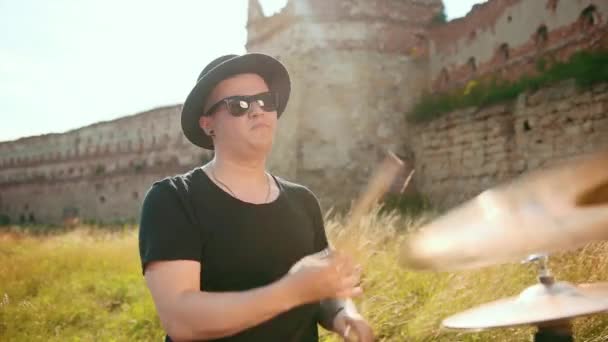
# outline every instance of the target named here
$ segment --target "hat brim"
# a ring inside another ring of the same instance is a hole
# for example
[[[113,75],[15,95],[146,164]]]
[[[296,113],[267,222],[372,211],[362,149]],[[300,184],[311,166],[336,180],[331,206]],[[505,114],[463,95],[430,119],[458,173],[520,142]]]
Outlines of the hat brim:
[[[186,138],[194,144],[203,148],[211,150],[214,148],[212,139],[202,129],[199,124],[199,120],[203,113],[207,99],[211,92],[218,83],[225,79],[238,74],[249,73],[254,73],[260,75],[266,82],[270,90],[279,94],[279,101],[276,114],[280,117],[286,107],[290,93],[290,80],[288,72],[284,65],[274,58],[268,55],[257,53],[250,53],[241,56],[237,56],[221,63],[212,69],[200,78],[189,94],[184,103],[181,114],[181,121],[182,129]]]

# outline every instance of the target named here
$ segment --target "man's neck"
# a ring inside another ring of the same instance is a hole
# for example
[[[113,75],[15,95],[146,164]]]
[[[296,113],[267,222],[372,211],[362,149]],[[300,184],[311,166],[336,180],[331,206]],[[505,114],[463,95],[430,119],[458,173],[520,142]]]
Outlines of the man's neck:
[[[228,154],[216,151],[215,157],[210,163],[209,167],[212,169],[214,176],[218,177],[224,182],[231,184],[236,187],[249,186],[253,185],[257,183],[263,184],[267,184],[267,177],[265,168],[266,158],[264,157],[252,158],[237,158]]]

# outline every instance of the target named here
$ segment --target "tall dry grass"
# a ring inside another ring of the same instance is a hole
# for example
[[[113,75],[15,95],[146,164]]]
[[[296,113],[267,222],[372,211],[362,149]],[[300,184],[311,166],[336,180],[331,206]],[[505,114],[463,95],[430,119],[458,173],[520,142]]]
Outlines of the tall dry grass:
[[[162,339],[163,333],[140,271],[135,227],[111,232],[99,229],[81,227],[73,231],[43,236],[21,233],[0,233],[0,341],[149,341]],[[327,230],[333,246],[352,254],[364,267],[363,286],[366,294],[356,300],[360,309],[373,325],[380,341],[529,341],[533,330],[529,328],[502,329],[476,333],[453,332],[441,329],[440,321],[447,316],[485,302],[517,294],[526,287],[535,283],[535,268],[531,265],[509,264],[471,271],[449,273],[415,272],[401,268],[397,263],[398,245],[407,233],[421,224],[428,216],[413,218],[392,214],[380,215],[376,212],[352,227],[344,227],[338,218],[327,220]],[[595,243],[581,249],[554,256],[550,260],[551,267],[558,279],[579,283],[608,280],[608,243]],[[608,341],[608,314],[576,319],[575,332],[578,341]],[[338,341],[335,336],[322,332],[323,341]]]
[[[433,217],[426,214],[414,219],[393,214],[384,215],[369,215],[357,226],[345,227],[334,221],[328,222],[328,231],[334,245],[355,256],[364,267],[363,286],[366,294],[355,302],[375,328],[379,340],[384,341],[530,341],[534,331],[533,327],[524,327],[492,330],[474,333],[441,329],[441,321],[448,316],[486,302],[519,294],[523,289],[536,283],[536,265],[526,264],[505,264],[476,270],[457,272],[416,272],[401,268],[397,262],[400,242],[413,230]],[[585,248],[550,256],[550,267],[557,279],[578,283],[608,281],[608,242],[588,244]],[[574,320],[574,328],[577,341],[608,341],[608,314]],[[327,336],[327,341],[338,341],[335,337]]]
[[[160,340],[162,333],[152,302],[146,290],[139,270],[136,231],[132,229],[121,232],[112,232],[81,228],[73,231],[57,235],[34,236],[21,233],[3,233],[0,238],[0,341],[145,341]]]

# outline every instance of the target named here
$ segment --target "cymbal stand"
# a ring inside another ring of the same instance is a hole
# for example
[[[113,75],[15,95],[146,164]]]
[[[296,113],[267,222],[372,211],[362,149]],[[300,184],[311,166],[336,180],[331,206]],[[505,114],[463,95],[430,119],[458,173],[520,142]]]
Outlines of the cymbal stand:
[[[533,342],[574,342],[572,327],[572,324],[570,320],[558,320],[556,321],[552,321],[540,323],[536,326],[537,330],[534,335]],[[538,268],[538,281],[546,287],[549,288],[555,283],[555,278],[551,273],[548,266],[548,254],[532,254],[523,262],[537,262]]]

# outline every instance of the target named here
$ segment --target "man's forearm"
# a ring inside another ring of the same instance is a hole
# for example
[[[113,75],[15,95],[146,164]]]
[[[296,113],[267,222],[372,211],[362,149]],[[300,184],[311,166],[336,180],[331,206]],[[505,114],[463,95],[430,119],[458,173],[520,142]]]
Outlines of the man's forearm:
[[[287,280],[283,279],[267,286],[242,292],[231,292],[217,293],[194,291],[182,294],[175,302],[172,318],[169,322],[170,327],[165,327],[169,335],[175,340],[211,339],[233,335],[248,328],[253,327],[301,304],[292,294]]]

